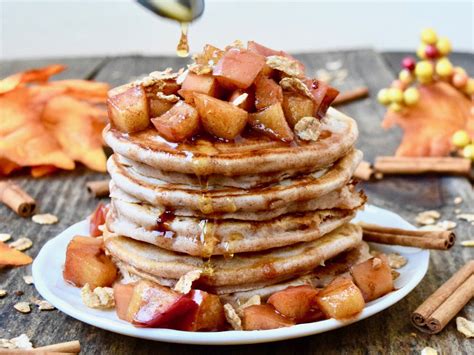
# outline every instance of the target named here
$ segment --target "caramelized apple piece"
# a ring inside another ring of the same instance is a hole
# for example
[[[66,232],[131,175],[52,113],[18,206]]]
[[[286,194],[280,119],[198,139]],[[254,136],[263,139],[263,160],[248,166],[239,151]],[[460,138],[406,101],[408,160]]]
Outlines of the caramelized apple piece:
[[[303,64],[295,58],[289,54],[284,51],[278,51],[264,46],[254,41],[248,41],[247,49],[252,52],[260,54],[266,57],[271,56],[280,56],[288,58],[293,60],[297,62],[303,72],[304,72],[305,68]]]
[[[108,256],[106,256],[103,247],[103,243],[102,239],[80,236],[76,236],[68,243],[66,254],[66,259],[63,274],[64,279],[78,287],[83,287],[87,282],[92,289],[99,287],[111,286],[117,277],[117,270],[114,264]]]
[[[351,268],[351,273],[355,283],[361,290],[366,302],[368,302],[378,298],[394,290],[393,279],[391,269],[386,260],[382,255],[373,258],[369,259],[362,263],[356,265]]]
[[[266,304],[267,305],[255,305],[248,307],[244,308],[243,313],[242,325],[244,330],[263,330],[274,329],[278,328],[287,327],[296,324],[291,320],[284,317],[276,312],[274,307]]]
[[[147,280],[140,280],[134,288],[127,312],[126,319],[132,319],[133,324],[144,327],[158,327],[174,329],[178,329],[178,322],[190,312],[195,312],[198,306],[193,300],[168,288]]]
[[[289,287],[286,289],[272,294],[266,302],[273,305],[278,312],[284,316],[293,319],[298,323],[307,317],[315,304],[315,298],[318,293],[318,290],[308,285],[301,285],[303,286]]]
[[[193,103],[194,96],[193,95],[194,92],[202,93],[214,97],[219,97],[219,88],[216,79],[211,75],[199,75],[189,72],[184,81],[181,88],[178,92],[185,100],[188,103]]]
[[[150,117],[156,117],[160,116],[172,108],[175,103],[162,99],[155,97],[151,97],[153,98],[149,98],[149,111]]]
[[[236,106],[243,109],[248,112],[253,112],[255,109],[255,95],[254,90],[249,89],[245,90],[240,89],[234,90],[230,96],[228,101],[233,104],[235,105],[234,101],[242,95],[246,95],[245,99],[240,103]]]
[[[90,219],[90,225],[89,229],[91,237],[97,237],[102,235],[102,231],[100,229],[99,231],[99,226],[104,225],[105,223],[106,215],[108,211],[108,209],[105,204],[104,205],[101,201],[97,206]]]
[[[307,79],[305,82],[306,85],[310,90],[313,96],[314,104],[314,112],[313,116],[321,118],[325,116],[327,110],[340,91],[338,91],[322,81],[317,80]]]
[[[363,296],[359,288],[353,283],[351,279],[343,277],[338,277],[322,290],[318,294],[316,297],[316,302],[323,313],[329,318],[342,319],[346,319],[354,316],[362,311],[365,305]]]
[[[202,52],[196,55],[195,61],[198,64],[204,65],[215,64],[221,59],[225,52],[222,50],[212,45],[208,44],[207,43],[204,47]]]
[[[199,129],[199,118],[197,110],[183,101],[179,101],[168,111],[159,117],[153,118],[151,120],[157,131],[167,140],[175,142],[180,142],[192,137]]]
[[[218,296],[199,290],[193,290],[185,296],[188,297],[194,301],[198,306],[195,312],[190,312],[187,317],[182,318],[179,329],[190,331],[215,331],[223,328],[225,324],[225,315],[223,306]]]
[[[232,139],[239,135],[246,125],[248,117],[248,113],[240,108],[235,106],[228,102],[217,99],[203,94],[195,93],[195,103],[204,128],[210,133],[220,138],[228,139]]]
[[[283,94],[283,100],[282,107],[286,118],[289,125],[293,128],[299,120],[303,117],[314,116],[314,105],[313,101],[309,98],[295,93],[285,92]]]
[[[128,322],[132,322],[132,318],[128,318],[128,308],[133,294],[135,283],[124,284],[116,283],[113,288],[113,291],[115,303],[115,310],[117,314],[118,318],[124,320]]]
[[[258,75],[255,84],[255,105],[257,110],[262,110],[274,104],[283,102],[283,94],[282,89],[274,80],[263,75]]]
[[[245,50],[241,50],[236,48],[231,48],[225,53],[214,68],[212,73],[223,87],[230,89],[238,88],[245,89],[251,86],[258,74],[262,69],[265,64],[265,58],[261,55]]]
[[[126,132],[134,132],[146,129],[150,123],[149,116],[149,110],[148,103],[145,91],[142,86],[131,86],[121,93],[119,89],[114,90],[109,96],[107,103],[108,115],[112,124],[121,131]],[[113,92],[120,92],[114,95]]]
[[[261,111],[254,113],[249,114],[249,122],[252,127],[257,130],[260,131],[273,138],[288,142],[293,140],[294,136],[292,131],[288,125],[283,111],[280,103],[276,103]]]

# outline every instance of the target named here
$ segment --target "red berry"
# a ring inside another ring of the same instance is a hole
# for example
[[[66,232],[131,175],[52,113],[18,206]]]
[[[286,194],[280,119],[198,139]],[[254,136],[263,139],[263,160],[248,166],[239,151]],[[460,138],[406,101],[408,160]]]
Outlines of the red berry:
[[[427,58],[434,59],[438,57],[439,56],[439,52],[435,45],[427,45],[425,51],[425,55],[426,53]]]
[[[416,63],[415,59],[411,57],[405,57],[402,61],[402,67],[410,71],[412,71],[415,69]]]

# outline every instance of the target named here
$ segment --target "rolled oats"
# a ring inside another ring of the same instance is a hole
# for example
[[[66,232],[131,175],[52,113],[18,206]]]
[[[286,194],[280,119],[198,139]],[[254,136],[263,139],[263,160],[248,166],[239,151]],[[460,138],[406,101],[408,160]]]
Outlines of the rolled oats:
[[[459,196],[455,197],[453,201],[455,205],[456,204],[457,205],[462,203],[463,202],[463,198]]]
[[[0,289],[0,298],[1,298],[5,297],[8,293],[6,290]]]
[[[37,214],[32,217],[32,221],[38,224],[46,225],[47,224],[56,224],[58,221],[57,215],[56,217],[55,215],[48,213],[44,214]]]
[[[27,285],[30,285],[34,283],[33,278],[31,275],[25,275],[22,277],[24,281]]]
[[[31,342],[29,338],[26,334],[21,334],[20,336],[10,339],[0,339],[0,348],[9,349],[32,349],[33,347]]]
[[[49,301],[37,299],[33,299],[32,302],[36,305],[37,305],[39,310],[42,311],[46,311],[55,310],[55,307],[48,302]]]
[[[29,238],[23,237],[13,242],[8,244],[10,247],[15,249],[19,251],[23,251],[29,249],[33,245],[32,241]]]
[[[167,101],[173,103],[179,101],[179,97],[178,96],[173,94],[169,95],[165,95],[164,93],[159,91],[156,95],[159,99]]]
[[[237,97],[232,101],[232,105],[237,106],[238,106],[244,102],[247,98],[248,97],[248,93],[243,93]]]
[[[192,287],[193,282],[199,279],[202,273],[202,270],[198,269],[190,271],[189,272],[180,277],[180,278],[174,287],[174,290],[183,294],[186,294],[190,292]]]
[[[27,302],[17,302],[13,307],[18,311],[25,314],[31,312],[31,308],[29,303]]]
[[[427,210],[429,211],[420,212],[415,219],[416,222],[421,225],[430,225],[435,223],[441,216],[439,212],[434,210]]]
[[[386,255],[388,256],[387,257],[389,265],[392,269],[398,269],[402,267],[407,264],[407,259],[403,256],[397,253],[390,253]]]
[[[244,303],[237,308],[236,312],[241,318],[243,315],[243,310],[248,307],[255,305],[260,305],[261,303],[261,298],[259,295],[255,295],[251,297]]]
[[[11,239],[11,234],[4,233],[0,233],[0,242],[5,242]]]
[[[435,349],[430,347],[425,347],[423,350],[422,348],[421,355],[437,355],[438,353],[439,352]]]
[[[113,295],[113,289],[109,287],[97,287],[93,290],[91,290],[90,285],[86,284],[81,290],[81,297],[84,304],[90,308],[97,309],[109,309],[115,307],[115,301]]]
[[[231,325],[234,330],[242,330],[242,324],[241,319],[231,304],[228,303],[224,305],[224,310],[226,319],[230,325]]]
[[[311,92],[308,87],[304,84],[304,82],[297,78],[293,77],[289,78],[288,77],[281,80],[280,80],[279,84],[283,89],[293,91],[299,93],[312,99],[313,99]]]
[[[465,213],[463,214],[458,214],[456,217],[461,220],[464,220],[468,222],[474,222],[474,214],[469,213]]]
[[[317,118],[308,116],[309,117],[302,117],[296,124],[294,128],[295,132],[300,139],[307,141],[316,141],[319,137],[321,124]]]
[[[278,70],[286,74],[291,77],[303,77],[304,73],[301,67],[298,62],[290,58],[274,55],[276,56],[271,56],[267,57],[266,63],[270,68]]]
[[[474,322],[462,317],[458,317],[457,316],[456,321],[457,330],[468,338],[470,338],[474,337]]]

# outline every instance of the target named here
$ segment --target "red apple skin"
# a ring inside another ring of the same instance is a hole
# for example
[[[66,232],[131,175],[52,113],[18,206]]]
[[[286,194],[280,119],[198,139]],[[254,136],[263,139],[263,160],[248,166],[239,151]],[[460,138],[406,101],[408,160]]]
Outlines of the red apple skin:
[[[283,103],[283,93],[282,89],[274,80],[263,75],[258,75],[255,81],[255,105],[257,110],[262,110],[276,103]]]
[[[140,280],[134,288],[133,292],[127,312],[127,318],[132,320],[133,324],[140,327],[159,327],[164,328],[177,329],[177,324],[182,317],[186,317],[188,313],[195,312],[198,306],[193,300],[168,288],[147,280]]]
[[[117,314],[118,318],[131,323],[132,319],[128,317],[128,309],[133,293],[136,283],[123,284],[117,283],[113,286],[113,291],[115,303],[115,310]]]
[[[193,300],[198,306],[195,312],[188,313],[186,317],[182,317],[181,323],[177,324],[178,329],[189,331],[215,331],[224,329],[225,323],[226,323],[224,309],[219,297],[201,290],[193,290],[185,296]]]
[[[311,92],[313,97],[314,105],[314,116],[320,118],[324,117],[331,103],[332,103],[339,93],[339,91],[331,87],[327,84],[322,81],[310,79],[306,79],[304,82]]]
[[[98,227],[104,224],[105,224],[106,215],[108,211],[108,209],[104,203],[100,202],[97,206],[91,217],[90,222],[89,232],[92,237],[98,237],[102,235],[102,231],[100,231]]]
[[[259,54],[248,51],[235,48],[231,48],[225,53],[213,69],[213,74],[222,86],[229,89],[245,89],[251,86],[255,79],[266,63],[265,57]]]

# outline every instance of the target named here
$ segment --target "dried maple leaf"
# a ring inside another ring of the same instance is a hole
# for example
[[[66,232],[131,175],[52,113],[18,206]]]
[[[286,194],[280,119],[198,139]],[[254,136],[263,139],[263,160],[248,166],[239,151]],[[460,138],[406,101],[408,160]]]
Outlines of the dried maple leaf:
[[[32,258],[18,250],[11,248],[6,244],[0,241],[0,266],[18,266],[30,264],[33,261]]]
[[[405,108],[400,114],[392,111],[387,111],[382,126],[386,129],[398,124],[403,130],[404,135],[401,143],[396,152],[396,156],[448,156],[452,148],[451,139],[454,132],[461,129],[467,129],[471,136],[474,134],[474,116],[471,111],[472,103],[467,97],[447,83],[440,82],[430,85],[419,85],[420,101],[414,106]]]

